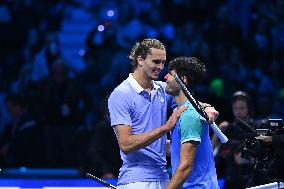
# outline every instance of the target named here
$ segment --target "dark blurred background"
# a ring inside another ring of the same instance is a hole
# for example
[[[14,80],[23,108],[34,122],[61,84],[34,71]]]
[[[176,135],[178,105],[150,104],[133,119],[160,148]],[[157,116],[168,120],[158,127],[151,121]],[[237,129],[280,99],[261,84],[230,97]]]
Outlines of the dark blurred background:
[[[127,57],[133,45],[142,38],[158,38],[167,46],[167,61],[178,56],[196,56],[206,64],[208,71],[206,78],[198,88],[196,95],[199,100],[212,104],[220,113],[217,122],[234,120],[231,108],[231,97],[233,92],[240,90],[247,92],[251,97],[254,110],[254,119],[284,117],[284,0],[278,0],[185,0],[140,0],[103,0],[0,0],[0,167],[5,168],[29,167],[36,168],[77,168],[80,172],[93,171],[98,177],[115,178],[121,163],[116,139],[110,126],[107,108],[107,99],[110,92],[127,77],[131,69],[130,62]]]

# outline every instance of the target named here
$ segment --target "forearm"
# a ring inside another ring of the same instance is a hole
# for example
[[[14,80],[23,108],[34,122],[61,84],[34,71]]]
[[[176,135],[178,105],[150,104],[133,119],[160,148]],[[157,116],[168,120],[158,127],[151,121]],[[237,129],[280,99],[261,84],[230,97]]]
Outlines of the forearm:
[[[196,151],[196,147],[198,143],[193,141],[191,142],[187,142],[182,144],[181,147],[179,164],[176,170],[166,188],[167,189],[177,189],[181,187],[191,173],[194,160]]]
[[[144,133],[136,135],[132,134],[132,130],[130,126],[124,125],[119,125],[115,127],[118,138],[120,149],[126,154],[136,150],[138,150],[152,143],[159,138],[168,132],[175,126],[176,122],[181,114],[187,107],[188,106],[181,106],[171,115],[166,123],[160,127]]]
[[[190,175],[192,168],[191,166],[187,167],[183,167],[179,166],[171,179],[166,188],[167,189],[176,189],[181,188],[181,187],[189,175]]]
[[[168,132],[168,130],[163,127],[165,126],[161,126],[161,127],[155,129],[151,131],[141,134],[135,135],[131,135],[125,138],[120,139],[119,141],[121,150],[126,154],[140,149],[145,147],[152,143],[162,136]]]

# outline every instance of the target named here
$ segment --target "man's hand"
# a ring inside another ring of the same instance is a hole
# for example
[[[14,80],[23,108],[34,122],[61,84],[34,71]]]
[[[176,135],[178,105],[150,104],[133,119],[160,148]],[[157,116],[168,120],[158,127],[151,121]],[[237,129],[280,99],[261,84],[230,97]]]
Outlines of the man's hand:
[[[215,108],[211,106],[210,107],[206,107],[204,110],[206,113],[209,119],[209,124],[212,124],[217,118],[219,114],[219,112],[215,110]]]
[[[225,121],[221,122],[218,126],[222,131],[226,130],[228,128],[229,124],[229,122],[228,121]]]
[[[169,118],[165,125],[163,126],[165,131],[168,132],[175,126],[176,122],[179,118],[183,111],[187,109],[189,107],[187,106],[182,106],[178,108],[172,113],[172,114]]]
[[[266,146],[273,144],[272,143],[272,136],[265,136],[261,135],[256,137],[255,138],[260,141]]]

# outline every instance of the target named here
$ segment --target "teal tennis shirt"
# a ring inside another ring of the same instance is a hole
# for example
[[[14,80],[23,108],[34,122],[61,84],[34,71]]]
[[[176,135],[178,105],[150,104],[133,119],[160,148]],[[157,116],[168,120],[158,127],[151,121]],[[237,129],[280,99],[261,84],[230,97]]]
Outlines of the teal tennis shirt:
[[[196,110],[195,110],[188,100],[183,104],[188,106],[188,109],[183,112],[180,118],[177,122],[174,128],[171,133],[171,143],[170,147],[171,151],[171,162],[173,175],[176,170],[178,166],[180,158],[180,153],[181,145],[186,142],[191,141],[199,141],[191,173],[181,188],[186,189],[219,189],[217,178],[213,153],[212,147],[209,135],[209,126]]]

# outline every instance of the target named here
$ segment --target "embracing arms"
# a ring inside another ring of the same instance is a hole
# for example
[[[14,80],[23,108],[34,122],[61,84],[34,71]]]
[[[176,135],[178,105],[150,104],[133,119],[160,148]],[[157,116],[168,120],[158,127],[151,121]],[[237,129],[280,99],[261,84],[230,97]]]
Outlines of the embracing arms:
[[[134,135],[133,136],[131,127],[128,125],[116,125],[115,127],[115,131],[117,135],[119,146],[122,151],[126,154],[136,150],[138,150],[152,143],[159,138],[168,132],[174,127],[176,122],[183,111],[188,107],[184,106],[181,106],[183,107],[178,108],[170,117],[166,123],[160,127],[159,127],[148,132],[136,135]]]

